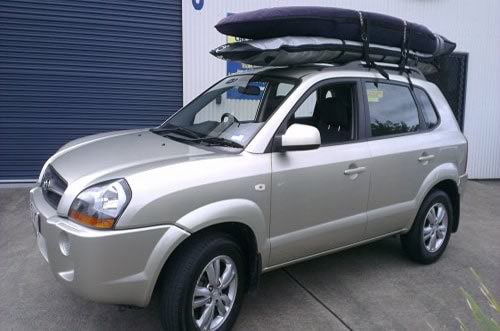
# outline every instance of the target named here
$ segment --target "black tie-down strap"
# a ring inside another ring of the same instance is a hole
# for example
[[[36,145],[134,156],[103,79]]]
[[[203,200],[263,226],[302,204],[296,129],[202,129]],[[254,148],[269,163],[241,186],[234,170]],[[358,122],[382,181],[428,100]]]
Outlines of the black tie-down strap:
[[[412,90],[413,88],[413,84],[410,77],[410,70],[406,70],[406,65],[408,60],[409,50],[408,46],[409,40],[409,33],[407,29],[407,22],[403,20],[403,31],[401,47],[401,54],[399,66],[399,72],[401,75],[405,72],[406,72],[409,85]]]
[[[385,78],[389,80],[389,75],[384,69],[380,67],[370,58],[369,53],[369,42],[368,23],[362,12],[360,10],[359,14],[360,20],[361,40],[363,44],[363,56],[367,66],[375,69]]]
[[[405,69],[406,63],[407,65],[409,51],[408,48],[408,42],[407,23],[406,21],[403,21],[403,32],[401,46],[401,54],[399,66],[399,70],[401,74],[402,74]]]

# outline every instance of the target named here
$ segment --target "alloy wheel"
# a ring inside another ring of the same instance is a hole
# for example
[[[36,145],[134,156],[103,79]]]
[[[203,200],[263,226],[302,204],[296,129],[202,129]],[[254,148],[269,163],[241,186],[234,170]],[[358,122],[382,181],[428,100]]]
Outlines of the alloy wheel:
[[[228,256],[223,255],[216,257],[209,262],[203,270],[195,286],[192,303],[192,314],[195,325],[199,330],[206,331],[215,331],[225,322],[230,313],[237,295],[238,283],[238,277],[236,265],[232,259]]]
[[[448,214],[445,206],[441,203],[435,203],[429,210],[427,214],[425,219],[422,233],[424,245],[427,251],[433,253],[437,251],[443,244],[445,240],[447,234],[448,228]]]

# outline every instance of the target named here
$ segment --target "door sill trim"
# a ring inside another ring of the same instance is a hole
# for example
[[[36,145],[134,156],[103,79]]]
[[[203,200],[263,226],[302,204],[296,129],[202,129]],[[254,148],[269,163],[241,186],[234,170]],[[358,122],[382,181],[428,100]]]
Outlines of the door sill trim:
[[[267,267],[262,270],[262,273],[268,272],[273,270],[297,263],[323,256],[354,247],[362,245],[388,237],[402,233],[408,230],[406,229],[402,229],[390,233],[375,237],[367,239],[351,244],[339,247],[318,253],[313,254],[308,256],[295,259],[290,261]]]

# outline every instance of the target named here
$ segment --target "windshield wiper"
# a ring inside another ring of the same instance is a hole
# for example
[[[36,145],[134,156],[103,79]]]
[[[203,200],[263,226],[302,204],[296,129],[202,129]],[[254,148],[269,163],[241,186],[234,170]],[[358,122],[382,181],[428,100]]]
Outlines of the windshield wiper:
[[[172,126],[174,127],[166,128],[162,127],[158,128],[154,128],[150,130],[151,132],[158,133],[174,133],[181,134],[181,135],[196,139],[200,139],[200,135],[193,131],[184,127],[178,126]]]
[[[232,140],[220,137],[203,137],[205,138],[194,139],[190,141],[200,142],[207,143],[205,144],[216,146],[220,146],[238,148],[243,148],[244,146]]]
[[[219,137],[210,136],[206,137],[202,137],[197,133],[191,130],[184,127],[176,126],[172,126],[174,127],[164,128],[154,128],[149,131],[156,133],[167,133],[165,134],[173,133],[180,134],[193,139],[187,139],[187,141],[192,142],[200,142],[204,143],[208,145],[219,146],[231,147],[236,148],[243,148],[244,146],[234,141],[225,138]]]

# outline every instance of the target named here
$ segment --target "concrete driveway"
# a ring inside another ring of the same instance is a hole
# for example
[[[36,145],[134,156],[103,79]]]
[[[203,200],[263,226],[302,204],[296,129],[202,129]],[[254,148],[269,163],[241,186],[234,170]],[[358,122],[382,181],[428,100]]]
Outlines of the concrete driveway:
[[[455,330],[459,328],[456,318],[460,318],[473,330],[476,326],[458,288],[463,287],[477,299],[486,312],[493,315],[468,268],[473,267],[499,300],[500,298],[500,182],[470,182],[462,206],[462,219],[459,232],[453,236],[446,252],[438,263],[428,266],[420,266],[409,261],[402,255],[398,239],[392,238],[296,265],[263,275],[259,290],[248,295],[235,329],[242,330]],[[54,279],[36,247],[29,218],[28,201],[28,189],[0,189],[0,330],[159,330],[158,297],[146,309],[120,311],[117,307],[89,302],[72,294]]]

